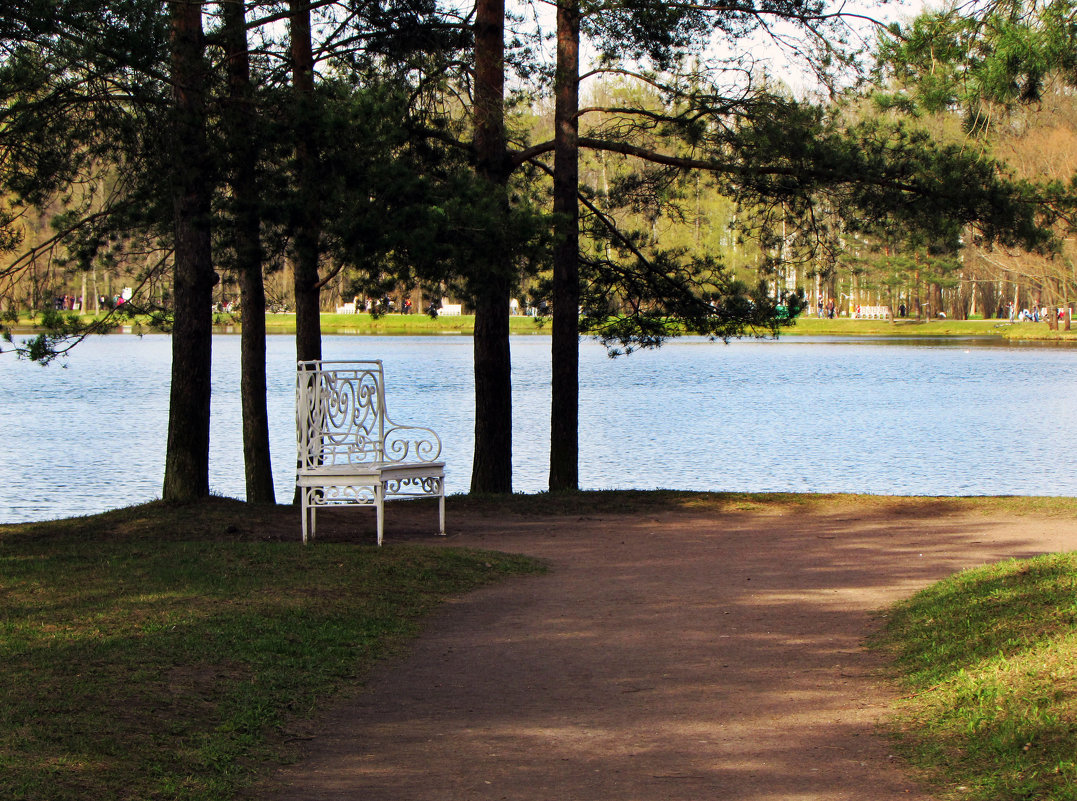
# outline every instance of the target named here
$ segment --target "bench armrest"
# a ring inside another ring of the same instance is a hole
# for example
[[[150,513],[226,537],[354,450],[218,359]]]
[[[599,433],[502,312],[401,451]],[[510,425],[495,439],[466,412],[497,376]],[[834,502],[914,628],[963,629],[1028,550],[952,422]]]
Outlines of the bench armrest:
[[[386,419],[387,426],[384,432],[383,453],[384,461],[392,463],[409,461],[432,462],[439,458],[442,448],[441,440],[433,430],[425,427],[396,425]]]

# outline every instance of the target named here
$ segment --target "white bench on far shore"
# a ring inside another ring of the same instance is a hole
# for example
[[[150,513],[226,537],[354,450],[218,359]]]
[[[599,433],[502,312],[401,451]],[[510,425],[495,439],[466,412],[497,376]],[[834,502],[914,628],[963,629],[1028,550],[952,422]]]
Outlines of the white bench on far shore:
[[[889,305],[879,305],[877,306],[860,306],[857,311],[854,311],[854,318],[865,319],[892,319],[893,316]]]
[[[381,360],[366,361],[302,361],[297,364],[296,410],[298,453],[297,485],[300,491],[302,510],[302,537],[304,544],[315,535],[316,512],[319,507],[343,505],[375,506],[378,543],[383,542],[385,500],[399,498],[437,497],[439,501],[439,534],[445,534],[444,461],[439,461],[442,441],[432,429],[394,424],[386,415],[383,366]]]

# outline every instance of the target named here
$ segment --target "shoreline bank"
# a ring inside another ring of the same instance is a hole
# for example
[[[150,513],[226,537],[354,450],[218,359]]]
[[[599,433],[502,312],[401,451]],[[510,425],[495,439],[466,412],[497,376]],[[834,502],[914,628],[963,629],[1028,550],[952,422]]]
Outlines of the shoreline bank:
[[[781,331],[780,337],[803,337],[807,336],[927,339],[971,338],[1042,344],[1077,344],[1077,329],[1069,331],[1051,330],[1045,322],[1012,323],[999,319],[955,320],[933,320],[901,319],[892,321],[872,319],[822,319],[806,316]],[[474,329],[474,315],[457,315],[432,318],[422,314],[391,314],[374,317],[368,314],[344,314],[322,313],[322,333],[328,335],[420,336],[471,335]],[[549,319],[515,315],[510,317],[510,333],[514,335],[550,335]],[[288,313],[266,313],[267,334],[294,334],[296,315]],[[34,318],[22,317],[6,326],[13,335],[32,335],[42,332]],[[145,319],[118,321],[113,330],[118,333],[151,333],[155,331]],[[216,333],[240,333],[242,329],[238,316],[218,314],[213,322]],[[82,315],[79,319],[86,324],[95,320],[92,315]]]

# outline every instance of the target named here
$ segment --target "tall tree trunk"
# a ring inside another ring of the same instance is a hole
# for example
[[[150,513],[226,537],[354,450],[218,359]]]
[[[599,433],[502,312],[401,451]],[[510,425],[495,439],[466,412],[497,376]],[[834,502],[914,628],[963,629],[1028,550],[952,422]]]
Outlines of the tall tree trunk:
[[[222,3],[230,92],[229,102],[225,106],[230,153],[233,159],[232,192],[235,208],[233,236],[239,280],[242,329],[241,338],[241,378],[240,382],[246,500],[252,503],[275,503],[271,462],[267,402],[265,302],[256,169],[258,156],[245,19],[245,7],[242,0]]]
[[[305,124],[314,118],[314,66],[311,37],[310,0],[290,0],[290,31],[295,111],[294,119],[298,212],[294,234],[294,279],[296,314],[296,348],[298,360],[321,360],[320,296],[320,280],[318,270],[320,234],[320,220],[317,167],[318,155],[316,141],[304,133]]]
[[[510,265],[500,265],[492,262],[474,283],[475,319],[474,342],[475,394],[475,438],[471,493],[511,493],[511,364],[509,338]],[[504,124],[504,0],[477,0],[475,21],[474,144],[477,173],[488,181],[504,212],[508,210],[506,155]]]
[[[553,208],[558,221],[557,239],[553,255],[553,301],[551,354],[552,376],[551,437],[549,487],[551,491],[570,491],[578,489],[579,345],[579,325],[578,312],[580,297],[578,261],[579,257],[578,170],[578,105],[580,14],[577,0],[560,0],[557,11],[557,59],[555,83],[555,107]]]
[[[474,337],[475,405],[475,443],[470,492],[475,493],[512,493],[511,439],[511,368],[508,306],[509,294],[508,281],[498,276],[491,276],[476,298]]]
[[[163,498],[172,501],[187,501],[208,496],[212,327],[211,300],[217,277],[213,269],[211,249],[211,177],[206,168],[210,161],[206,136],[204,43],[201,0],[175,0],[169,3],[171,31],[171,62],[174,103],[173,147],[174,271],[174,323],[170,401]]]

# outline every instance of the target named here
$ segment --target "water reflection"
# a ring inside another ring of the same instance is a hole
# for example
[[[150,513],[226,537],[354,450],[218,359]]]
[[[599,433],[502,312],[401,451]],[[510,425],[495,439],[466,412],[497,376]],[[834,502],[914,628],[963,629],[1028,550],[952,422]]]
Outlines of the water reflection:
[[[779,342],[673,342],[658,350],[611,361],[596,343],[584,343],[581,354],[581,483],[584,488],[673,488],[746,491],[858,492],[932,495],[977,494],[1077,495],[1077,476],[1067,463],[1066,445],[1077,435],[1077,350],[1005,347],[992,343],[945,340],[941,344],[787,338]],[[0,522],[88,513],[160,496],[167,418],[170,346],[167,336],[112,336],[81,344],[64,367],[41,367],[0,355]],[[467,491],[474,421],[470,337],[334,337],[324,340],[326,359],[380,358],[385,361],[390,415],[402,422],[433,425],[445,441],[449,492]],[[549,340],[544,337],[513,338],[514,486],[520,492],[545,488],[549,437]],[[243,497],[238,385],[239,338],[219,335],[215,338],[211,484],[215,493]],[[278,500],[291,499],[294,459],[293,408],[294,342],[289,336],[270,336],[268,364],[272,448]]]

